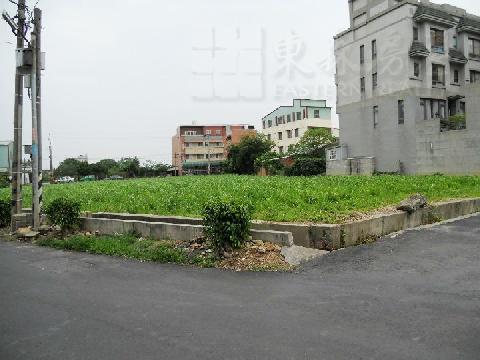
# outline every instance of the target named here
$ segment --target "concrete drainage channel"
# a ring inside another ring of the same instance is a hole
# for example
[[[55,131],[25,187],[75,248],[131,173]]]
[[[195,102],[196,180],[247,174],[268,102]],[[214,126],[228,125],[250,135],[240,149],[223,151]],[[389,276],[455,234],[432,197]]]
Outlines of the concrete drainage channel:
[[[253,239],[269,242],[291,248],[284,250],[284,255],[292,257],[292,261],[298,263],[326,253],[322,251],[316,253],[301,248],[307,248],[320,250],[332,250],[359,245],[382,236],[400,231],[480,212],[480,198],[437,203],[427,208],[421,209],[411,214],[404,212],[380,215],[365,220],[349,222],[342,224],[313,224],[277,223],[258,221],[253,221],[251,233]],[[203,236],[203,228],[201,219],[194,218],[148,215],[101,213],[87,213],[82,219],[82,230],[92,232],[98,231],[102,234],[110,234],[135,232],[142,236],[160,240],[179,240],[186,241]],[[297,254],[305,254],[298,258]]]

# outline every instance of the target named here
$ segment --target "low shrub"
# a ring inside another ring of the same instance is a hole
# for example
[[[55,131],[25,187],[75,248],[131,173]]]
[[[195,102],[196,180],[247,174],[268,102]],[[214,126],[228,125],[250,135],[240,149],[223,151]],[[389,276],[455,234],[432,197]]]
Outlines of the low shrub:
[[[209,201],[204,207],[203,212],[203,222],[205,235],[217,254],[221,256],[225,250],[233,249],[242,247],[249,238],[250,224],[251,220],[252,210],[249,206],[240,204],[230,201],[217,201]]]
[[[320,158],[300,158],[295,161],[294,165],[286,169],[286,176],[312,176],[323,175],[326,170],[326,163],[324,159]]]
[[[66,232],[75,228],[80,224],[80,203],[66,198],[57,198],[45,207],[45,212],[51,225],[60,226],[63,236]]]
[[[9,225],[11,221],[11,208],[10,204],[6,201],[2,200],[0,200],[0,229]]]

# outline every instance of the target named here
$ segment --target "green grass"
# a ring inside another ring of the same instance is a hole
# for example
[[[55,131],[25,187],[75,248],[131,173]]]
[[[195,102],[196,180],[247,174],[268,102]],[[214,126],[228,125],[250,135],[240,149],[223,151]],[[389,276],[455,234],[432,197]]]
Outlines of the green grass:
[[[175,248],[172,243],[165,241],[158,241],[139,239],[132,235],[98,236],[73,235],[64,239],[52,238],[43,238],[36,243],[40,246],[49,247],[57,249],[81,252],[136,259],[146,261],[165,263],[190,264],[206,267],[212,267],[215,263],[212,258],[193,257],[189,258],[185,250]]]
[[[69,197],[79,201],[83,211],[98,211],[187,216],[199,217],[206,201],[213,198],[235,199],[245,203],[250,203],[255,207],[254,219],[287,222],[292,221],[337,223],[349,217],[352,213],[369,211],[395,204],[414,193],[423,193],[431,201],[471,197],[480,197],[480,177],[470,176],[385,176],[363,177],[261,177],[224,175],[226,176],[190,177],[91,182],[44,186],[44,198],[47,203],[58,197]],[[25,204],[29,204],[31,200],[30,189],[26,187]],[[0,193],[0,198],[6,199],[9,195],[8,189],[3,189]]]

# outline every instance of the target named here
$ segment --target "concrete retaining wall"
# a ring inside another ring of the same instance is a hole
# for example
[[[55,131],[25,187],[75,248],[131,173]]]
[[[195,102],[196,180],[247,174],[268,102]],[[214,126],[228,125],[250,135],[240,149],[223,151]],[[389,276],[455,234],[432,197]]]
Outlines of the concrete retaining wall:
[[[480,211],[480,199],[467,199],[438,203],[427,209],[422,209],[412,214],[405,212],[381,215],[365,220],[350,222],[343,224],[312,224],[280,223],[257,221],[252,222],[252,235],[255,239],[268,241],[283,245],[293,244],[300,246],[321,249],[337,249],[361,244],[366,241],[399,231],[475,213]],[[100,213],[91,214],[87,223],[98,225],[104,223],[93,220],[109,220],[116,224],[114,220],[120,220],[127,224],[134,223],[143,224],[134,226],[152,227],[166,230],[156,230],[155,238],[187,240],[200,235],[195,231],[202,231],[201,219],[181,217]],[[131,225],[122,225],[127,227],[114,232],[127,232]],[[150,229],[150,235],[145,235],[142,231],[135,230],[144,236],[153,236]],[[88,228],[87,230],[101,230]],[[148,234],[148,230],[144,232]]]
[[[154,222],[91,217],[82,217],[81,228],[85,231],[94,232],[98,231],[101,234],[119,234],[136,233],[143,237],[161,240],[172,240],[189,241],[203,237],[203,226],[199,225],[181,224],[174,224],[162,222]],[[293,245],[293,237],[291,233],[268,230],[261,231],[259,230],[251,230],[252,239],[265,241],[284,246],[289,246]]]

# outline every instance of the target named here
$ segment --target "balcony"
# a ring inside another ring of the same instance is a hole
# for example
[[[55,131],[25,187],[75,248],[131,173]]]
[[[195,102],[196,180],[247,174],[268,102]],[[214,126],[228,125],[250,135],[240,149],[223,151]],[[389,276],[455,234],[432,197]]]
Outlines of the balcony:
[[[438,9],[431,7],[419,5],[413,19],[418,23],[425,22],[433,23],[441,25],[449,28],[456,27],[457,23],[454,17],[448,13]]]
[[[465,32],[473,34],[480,35],[480,21],[464,16],[460,21],[457,27],[457,31],[458,33]]]
[[[468,61],[468,60],[463,53],[456,49],[453,49],[453,48],[449,50],[449,53],[450,63],[463,64],[463,65],[467,63]]]
[[[430,52],[426,47],[424,43],[418,41],[414,41],[412,44],[412,45],[409,52],[410,57],[428,57],[430,54]]]

